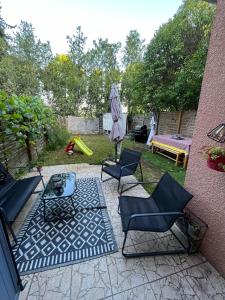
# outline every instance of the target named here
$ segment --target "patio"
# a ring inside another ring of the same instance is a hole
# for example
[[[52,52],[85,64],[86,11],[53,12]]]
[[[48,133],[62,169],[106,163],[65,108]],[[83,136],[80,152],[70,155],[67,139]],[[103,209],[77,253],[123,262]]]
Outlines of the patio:
[[[105,196],[109,214],[118,246],[119,252],[84,262],[28,275],[22,277],[23,282],[27,281],[25,289],[20,295],[20,300],[25,299],[93,299],[225,299],[225,280],[206,260],[201,254],[189,255],[165,256],[125,259],[121,253],[123,234],[121,230],[120,217],[117,212],[118,197],[116,180],[112,180],[102,184],[103,191]],[[153,246],[161,249],[164,248],[173,247],[175,241],[170,234],[156,234],[134,233],[129,238],[129,248],[142,249],[149,248]],[[100,166],[85,164],[49,166],[43,168],[43,175],[46,183],[52,174],[63,172],[76,172],[77,178],[92,177],[100,177]],[[17,233],[24,220],[28,212],[36,200],[37,195],[32,195],[14,224],[14,229]],[[127,193],[131,195],[147,196],[146,192],[140,185]]]

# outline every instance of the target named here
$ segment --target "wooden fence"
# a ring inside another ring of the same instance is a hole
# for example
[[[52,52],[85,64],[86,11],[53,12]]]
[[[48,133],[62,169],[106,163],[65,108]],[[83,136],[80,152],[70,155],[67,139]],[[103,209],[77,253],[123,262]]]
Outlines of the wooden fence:
[[[194,129],[195,122],[196,116],[197,111],[186,111],[182,112],[160,112],[158,115],[157,134],[174,134],[179,133],[187,137],[192,137]],[[132,123],[130,127],[133,128],[137,125],[147,125],[148,129],[151,126],[149,125],[151,116],[150,115],[137,115],[133,117]]]
[[[0,162],[6,164],[9,170],[18,166],[25,166],[28,164],[29,160],[27,151],[26,147],[18,142],[13,134],[7,134],[3,133],[3,126],[0,122]],[[35,159],[37,158],[37,153],[40,153],[44,145],[44,138],[40,138],[37,143],[36,147],[31,147],[31,150],[32,158]]]

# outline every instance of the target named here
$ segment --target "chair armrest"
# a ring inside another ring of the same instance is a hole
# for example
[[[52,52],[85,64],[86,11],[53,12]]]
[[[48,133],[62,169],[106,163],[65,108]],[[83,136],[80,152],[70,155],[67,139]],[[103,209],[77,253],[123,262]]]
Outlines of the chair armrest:
[[[140,162],[133,162],[135,163],[131,163],[126,165],[121,166],[120,171],[120,176],[121,178],[124,169],[130,166],[134,165],[138,165]]]
[[[122,171],[123,169],[136,164],[137,165],[141,162],[133,162],[135,163],[126,164],[128,165],[123,165],[121,168]]]
[[[164,216],[182,216],[186,215],[182,212],[160,212],[158,213],[151,213],[135,214],[131,215],[128,222],[127,231],[129,230],[130,224],[133,219],[138,218],[147,217]]]
[[[137,184],[135,185],[142,184],[148,184],[153,183],[157,183],[160,181],[140,181],[136,182],[127,182],[122,185],[123,186],[129,184]]]
[[[106,159],[102,161],[101,165],[104,166],[102,165],[110,166],[110,164],[105,163],[108,161],[115,163],[113,164],[117,164],[116,163],[112,158],[106,158]]]

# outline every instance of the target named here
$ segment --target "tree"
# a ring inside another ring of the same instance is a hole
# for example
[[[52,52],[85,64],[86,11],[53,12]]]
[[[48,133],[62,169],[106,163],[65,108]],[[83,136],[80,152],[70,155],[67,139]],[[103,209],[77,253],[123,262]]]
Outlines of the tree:
[[[142,61],[143,56],[145,48],[144,41],[146,40],[141,40],[140,35],[137,31],[138,30],[131,30],[129,33],[129,34],[126,39],[126,43],[125,47],[123,51],[123,56],[122,61],[125,68],[129,66],[129,64],[133,63],[137,63]]]
[[[90,116],[95,116],[103,112],[104,112],[105,108],[104,106],[105,100],[103,97],[103,93],[104,79],[103,73],[99,68],[98,70],[97,68],[92,70],[92,71],[87,78],[87,94],[85,106],[83,109],[84,114]]]
[[[105,111],[109,111],[109,97],[111,85],[116,82],[120,82],[120,73],[118,61],[117,57],[121,44],[119,43],[109,43],[107,39],[100,39],[97,41],[93,41],[93,48],[86,53],[86,60],[87,82],[88,89],[87,100],[87,107],[83,110],[91,112],[95,115]]]
[[[140,90],[140,76],[143,67],[142,63],[144,50],[145,49],[144,40],[141,40],[140,35],[136,30],[131,30],[128,35],[126,39],[126,43],[125,47],[123,51],[123,56],[122,60],[125,70],[123,73],[121,81],[121,99],[126,105],[128,109],[128,113],[131,114],[136,112],[139,110],[138,106],[138,102]]]
[[[24,62],[12,55],[5,55],[0,62],[0,78],[2,79],[1,84],[1,89],[5,91],[12,96],[12,94],[23,95],[36,96],[40,94],[40,86],[39,73],[37,68],[30,61]]]
[[[93,40],[93,45],[94,47],[86,54],[89,58],[89,64],[87,69],[90,70],[97,68],[101,69],[104,72],[108,72],[112,69],[119,69],[119,67],[117,57],[119,50],[121,47],[121,43],[109,43],[107,38],[104,40],[100,38],[98,41]]]
[[[17,31],[10,40],[8,47],[7,52],[2,58],[0,62],[0,71],[1,85],[1,89],[4,89],[7,93],[12,94],[14,93],[18,95],[24,94],[32,96],[42,94],[41,73],[45,65],[49,62],[52,57],[51,49],[49,42],[43,43],[38,39],[34,35],[33,29],[32,25],[26,22],[21,22],[21,23]]]
[[[1,119],[4,123],[4,132],[6,135],[13,134],[18,141],[22,144],[26,145],[29,160],[32,160],[31,148],[31,144],[33,144],[42,136],[46,129],[54,123],[55,119],[51,109],[45,106],[40,98],[36,97],[22,96],[10,96],[6,93],[0,90],[0,115]]]
[[[77,78],[79,78],[79,83],[76,88],[76,102],[79,103],[83,103],[85,99],[86,90],[86,86],[87,82],[86,78],[85,63],[86,55],[84,50],[87,37],[85,37],[82,31],[80,26],[78,26],[76,30],[76,34],[71,37],[67,35],[67,41],[69,45],[69,52],[68,54],[71,60],[74,64]]]
[[[72,61],[68,55],[58,55],[48,64],[43,72],[43,79],[44,87],[45,91],[49,93],[49,101],[52,105],[57,113],[62,116],[71,115],[77,115],[78,117],[81,108],[82,100],[80,97],[80,82],[83,78],[80,78],[80,70],[76,69],[78,68]]]
[[[144,59],[143,84],[143,93],[141,107],[156,110],[168,109],[173,110],[192,109],[196,109],[200,92],[208,46],[210,33],[215,11],[214,7],[205,1],[199,0],[186,0],[178,11],[174,18],[170,20],[165,24],[161,26],[148,46]]]
[[[122,76],[121,85],[121,99],[128,109],[128,114],[133,114],[142,112],[142,110],[139,105],[139,100],[141,96],[141,88],[142,90],[141,82],[141,75],[143,71],[143,63],[139,62],[139,63],[135,62],[137,63],[130,63],[129,65],[124,72]]]
[[[49,41],[45,43],[41,42],[34,34],[34,29],[31,23],[26,23],[28,22],[21,21],[20,25],[19,25],[18,30],[14,35],[12,39],[11,48],[11,54],[21,60],[25,62],[32,62],[33,65],[39,68],[44,68],[49,62],[52,58],[52,53]]]
[[[81,26],[78,26],[76,29],[76,35],[71,36],[73,37],[67,36],[67,41],[69,45],[69,55],[74,64],[82,68],[84,67],[85,57],[85,52],[84,52],[86,40],[87,40],[87,36],[86,38],[81,30]]]

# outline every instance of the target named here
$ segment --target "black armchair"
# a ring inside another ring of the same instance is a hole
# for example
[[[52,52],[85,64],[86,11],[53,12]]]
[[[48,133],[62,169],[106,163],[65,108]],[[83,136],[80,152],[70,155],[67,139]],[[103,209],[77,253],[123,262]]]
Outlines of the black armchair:
[[[117,187],[118,193],[120,190],[121,178],[127,176],[133,175],[136,171],[138,166],[140,167],[141,179],[141,181],[143,181],[143,177],[140,159],[141,157],[141,152],[129,149],[124,149],[121,154],[119,162],[115,162],[115,164],[114,165],[110,165],[105,162],[109,160],[107,159],[102,162],[101,175],[101,179],[103,182],[111,179],[114,178],[118,180],[118,189]],[[107,180],[102,180],[102,179],[103,171],[112,177],[105,179]],[[135,183],[134,185],[122,191],[124,192],[137,185]]]
[[[122,254],[126,257],[149,256],[170,254],[189,253],[191,247],[189,238],[187,233],[187,246],[171,231],[183,247],[183,249],[167,251],[159,251],[140,253],[127,253],[124,251],[127,235],[130,230],[140,231],[163,232],[169,231],[178,218],[183,218],[183,221],[186,222],[185,216],[183,210],[187,204],[192,198],[193,196],[178,183],[167,173],[161,178],[150,198],[145,198],[126,196],[119,196],[119,205],[122,227],[122,229],[125,235],[122,250]]]

